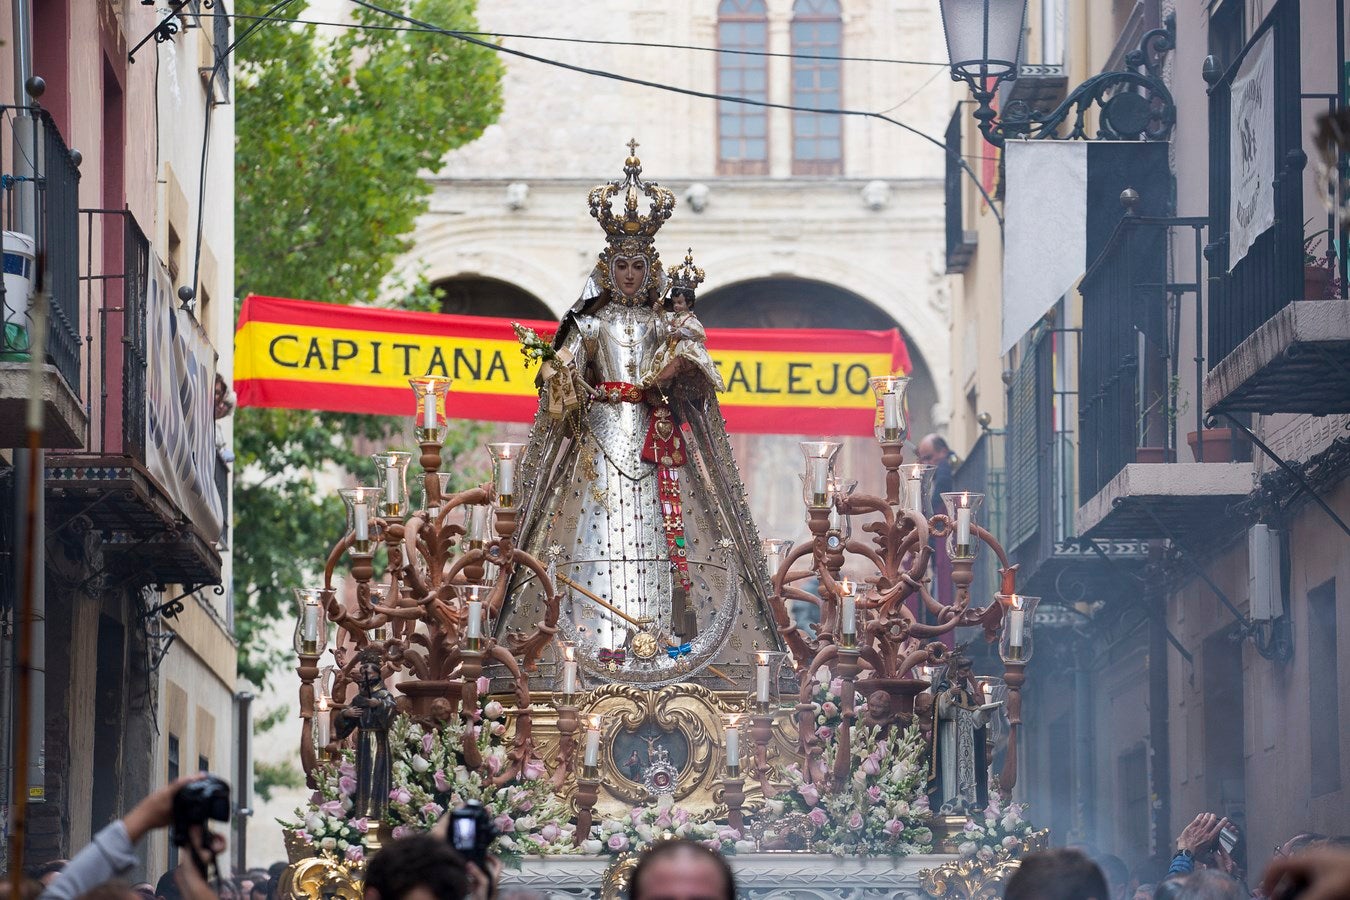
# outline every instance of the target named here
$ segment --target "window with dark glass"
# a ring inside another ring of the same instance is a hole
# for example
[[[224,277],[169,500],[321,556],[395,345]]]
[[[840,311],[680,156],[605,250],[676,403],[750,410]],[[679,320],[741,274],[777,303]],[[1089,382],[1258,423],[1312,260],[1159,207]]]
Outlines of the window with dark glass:
[[[767,12],[764,0],[722,0],[718,8],[718,86],[718,93],[762,102],[767,100],[767,57],[763,55],[767,47]],[[765,107],[727,101],[718,101],[718,170],[720,174],[766,174],[768,170],[767,111]]]
[[[842,108],[841,75],[841,50],[842,24],[839,0],[795,0],[791,28],[792,70],[792,106],[811,110]],[[793,174],[838,174],[842,172],[842,118],[837,114],[796,111],[792,112]]]

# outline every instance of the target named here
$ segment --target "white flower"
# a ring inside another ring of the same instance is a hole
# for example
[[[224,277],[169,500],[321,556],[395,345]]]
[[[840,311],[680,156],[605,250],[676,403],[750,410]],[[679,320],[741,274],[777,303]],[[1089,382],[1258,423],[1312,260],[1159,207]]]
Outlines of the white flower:
[[[429,761],[419,754],[412,756],[411,766],[418,774],[427,772],[431,767]]]
[[[975,856],[978,849],[976,843],[970,841],[961,843],[958,847],[958,853],[964,858],[969,858]]]
[[[754,841],[746,840],[739,840],[734,843],[734,847],[737,853],[752,853],[758,851],[758,846]]]
[[[583,853],[594,855],[601,853],[604,845],[601,840],[594,839],[590,839],[581,841],[580,848]]]
[[[325,837],[319,842],[321,849],[328,851],[335,851],[337,846],[337,842],[335,838],[329,837]]]
[[[305,821],[305,828],[311,835],[317,835],[323,831],[324,827],[324,817],[316,813],[310,815]]]

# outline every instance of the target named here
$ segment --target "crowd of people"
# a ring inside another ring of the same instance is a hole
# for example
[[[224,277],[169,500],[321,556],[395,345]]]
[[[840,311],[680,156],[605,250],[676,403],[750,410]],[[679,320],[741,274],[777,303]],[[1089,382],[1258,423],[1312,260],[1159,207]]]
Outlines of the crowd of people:
[[[1226,818],[1202,812],[1179,834],[1170,868],[1155,882],[1133,883],[1123,862],[1112,856],[1093,857],[1085,848],[1054,849],[1027,855],[1009,879],[1003,895],[1007,900],[1155,900],[1350,900],[1350,838],[1298,833],[1275,850],[1275,857],[1253,890],[1246,882],[1242,836]],[[214,876],[214,860],[225,844],[203,824],[176,822],[174,795],[201,775],[177,781],[149,795],[122,819],[105,827],[72,860],[50,863],[28,873],[16,900],[280,900],[285,862],[225,879]],[[364,900],[531,900],[538,895],[501,888],[500,863],[488,854],[480,865],[453,849],[445,819],[429,833],[394,840],[370,860],[364,883]],[[643,853],[631,875],[627,891],[631,900],[736,900],[736,879],[726,858],[696,842],[678,839],[655,843]],[[153,885],[125,880],[138,864],[136,846],[151,830],[173,828],[174,843],[182,846],[180,863]],[[0,884],[0,900],[10,900],[10,883]]]

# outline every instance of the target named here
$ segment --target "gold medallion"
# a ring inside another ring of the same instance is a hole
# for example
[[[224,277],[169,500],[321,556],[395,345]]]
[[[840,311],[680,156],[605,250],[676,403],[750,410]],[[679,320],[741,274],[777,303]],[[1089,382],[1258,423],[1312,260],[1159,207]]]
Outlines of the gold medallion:
[[[634,654],[638,659],[647,660],[654,658],[659,651],[659,643],[655,637],[647,632],[639,632],[632,640],[632,649]]]

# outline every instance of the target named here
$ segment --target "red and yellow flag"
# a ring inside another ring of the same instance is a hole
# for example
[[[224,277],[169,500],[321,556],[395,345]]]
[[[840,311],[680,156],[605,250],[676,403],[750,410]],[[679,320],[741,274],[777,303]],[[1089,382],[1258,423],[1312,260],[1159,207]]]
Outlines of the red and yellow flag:
[[[236,334],[235,385],[240,405],[395,415],[416,414],[408,377],[431,374],[455,378],[446,406],[451,417],[492,421],[531,422],[538,405],[535,368],[527,369],[509,319],[412,312],[370,307],[355,307],[251,295],[244,300]],[[802,434],[872,434],[874,403],[868,377],[910,371],[910,360],[898,331],[854,331],[823,329],[707,329],[707,348],[727,387],[718,397],[731,432]],[[556,330],[557,322],[523,322],[544,336]]]

